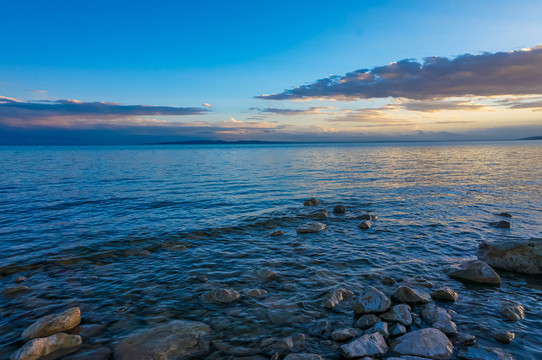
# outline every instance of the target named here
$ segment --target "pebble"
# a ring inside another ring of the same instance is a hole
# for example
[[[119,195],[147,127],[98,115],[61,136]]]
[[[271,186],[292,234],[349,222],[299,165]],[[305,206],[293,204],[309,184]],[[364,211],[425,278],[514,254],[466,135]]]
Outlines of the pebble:
[[[307,217],[312,218],[319,219],[323,219],[327,218],[329,214],[327,210],[323,209],[321,209],[307,215]]]
[[[508,218],[512,218],[512,215],[511,214],[506,212],[502,212],[502,213],[497,214],[497,216],[505,217]]]
[[[363,214],[358,217],[358,219],[363,220],[365,220],[374,221],[378,219],[378,217],[377,215],[367,214]]]
[[[283,359],[285,360],[324,360],[324,358],[317,354],[301,353],[297,353],[299,354],[290,354]]]
[[[386,339],[389,337],[388,324],[387,322],[379,322],[375,324],[370,328],[366,330],[366,334],[379,333]]]
[[[20,276],[16,278],[15,281],[16,283],[20,283],[26,280],[27,278],[24,276]]]
[[[11,287],[6,287],[4,290],[4,294],[10,295],[17,294],[17,293],[29,291],[31,289],[27,286],[15,286]]]

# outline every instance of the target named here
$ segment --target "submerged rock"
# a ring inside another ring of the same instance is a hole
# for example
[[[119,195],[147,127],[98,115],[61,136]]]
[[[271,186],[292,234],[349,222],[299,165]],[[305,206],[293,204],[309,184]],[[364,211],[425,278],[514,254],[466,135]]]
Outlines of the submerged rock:
[[[356,314],[377,313],[385,311],[390,307],[391,303],[390,299],[383,293],[377,289],[372,287],[359,296],[354,306],[354,310]]]
[[[275,237],[276,236],[280,236],[285,234],[285,232],[281,230],[277,230],[277,231],[272,232],[269,236]]]
[[[29,341],[21,348],[11,356],[10,360],[35,360],[48,358],[51,359],[55,359],[75,352],[82,343],[81,337],[78,335],[70,335],[61,332],[47,337],[36,338]]]
[[[506,212],[502,212],[502,213],[497,214],[497,216],[505,217],[508,218],[512,218],[512,215],[511,214]]]
[[[210,329],[208,325],[200,322],[181,320],[176,320],[167,324],[141,330],[135,331],[129,334],[118,343],[114,350],[115,359],[120,360],[136,360],[159,359],[177,360],[200,359],[209,353],[210,345]]]
[[[257,272],[257,275],[260,280],[264,282],[268,282],[270,281],[277,280],[279,277],[279,275],[275,272],[271,270],[265,269],[264,269]]]
[[[500,276],[485,262],[478,260],[469,260],[453,266],[448,270],[448,275],[452,278],[463,281],[492,285],[500,285],[501,281]]]
[[[262,289],[255,289],[248,291],[246,294],[247,296],[255,298],[257,297],[261,297],[267,294],[267,291]]]
[[[365,214],[358,216],[358,219],[363,220],[367,220],[374,221],[378,219],[378,216],[376,215],[368,214]]]
[[[310,198],[312,199],[309,199],[304,202],[304,206],[315,206],[319,204],[320,203],[318,199],[314,198]]]
[[[453,339],[454,345],[459,346],[474,346],[476,343],[476,338],[475,336],[470,334],[460,333],[461,334],[456,334],[456,335]]]
[[[385,285],[393,285],[397,282],[391,277],[389,276],[385,276],[381,278],[381,283]]]
[[[411,288],[407,286],[400,286],[394,293],[391,298],[398,302],[410,304],[418,304],[429,303],[430,299],[429,295],[418,291]]]
[[[316,233],[324,230],[327,229],[327,225],[319,222],[310,222],[300,226],[296,229],[297,234],[298,233]]]
[[[529,274],[542,274],[542,239],[531,239],[529,240],[518,240],[487,242],[482,242],[479,246],[477,252],[478,258],[488,263],[489,265],[499,269]]]
[[[459,348],[458,355],[459,359],[464,360],[513,360],[513,357],[509,354],[500,349],[495,348],[491,349],[484,347],[468,347],[464,348]]]
[[[510,304],[506,305],[503,305],[501,309],[501,314],[508,320],[512,321],[516,321],[523,320],[525,317],[525,310],[523,306],[518,304]]]
[[[383,336],[379,333],[374,333],[365,335],[347,344],[342,345],[340,348],[342,354],[345,358],[350,359],[360,358],[366,356],[382,356],[388,351],[388,347]]]
[[[323,209],[321,209],[307,215],[307,217],[312,218],[319,219],[323,219],[327,218],[329,214],[327,210]]]
[[[418,356],[433,359],[449,359],[453,352],[453,345],[444,333],[437,329],[431,328],[425,328],[427,329],[416,330],[400,337],[392,341],[391,346],[392,350],[404,355]]]
[[[382,319],[389,322],[398,323],[408,326],[412,324],[412,316],[410,312],[410,307],[405,304],[399,304],[394,306],[386,312],[379,315]]]
[[[353,296],[354,294],[352,291],[342,288],[335,290],[330,297],[325,303],[325,307],[328,309],[332,309],[342,301],[349,298]]]
[[[22,333],[22,338],[26,341],[31,339],[44,337],[69,330],[77,326],[81,321],[81,313],[79,307],[74,307],[58,314],[54,314],[43,317],[35,322]]]
[[[458,297],[458,293],[454,290],[449,287],[443,287],[434,291],[431,296],[434,300],[447,301],[454,302],[456,301]]]
[[[504,221],[495,222],[491,222],[489,225],[496,228],[510,228],[511,226],[510,222],[506,221],[502,220]]]
[[[19,276],[14,280],[17,284],[18,283],[24,282],[27,278],[24,276]]]
[[[371,220],[364,220],[357,226],[361,229],[366,230],[371,228],[373,224]]]
[[[27,286],[13,286],[11,287],[6,287],[3,292],[7,295],[11,295],[23,292],[30,291],[30,288]]]
[[[503,343],[508,344],[515,338],[515,334],[513,332],[509,331],[498,331],[492,333],[492,337],[496,340]]]
[[[209,302],[222,303],[227,304],[225,303],[230,303],[236,301],[240,298],[240,294],[236,290],[229,288],[223,289],[215,289],[208,292],[203,296],[204,300]]]
[[[333,210],[334,213],[339,214],[344,214],[346,211],[346,207],[343,205],[336,205]]]

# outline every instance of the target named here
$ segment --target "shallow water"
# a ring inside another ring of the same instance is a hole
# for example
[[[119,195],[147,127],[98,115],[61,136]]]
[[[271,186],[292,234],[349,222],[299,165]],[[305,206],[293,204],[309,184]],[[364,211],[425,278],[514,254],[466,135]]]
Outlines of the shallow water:
[[[381,274],[401,279],[420,275],[438,285],[449,285],[461,293],[457,303],[441,305],[459,312],[455,319],[460,331],[475,334],[480,345],[503,348],[519,359],[542,359],[542,278],[501,272],[503,284],[498,288],[466,285],[446,277],[442,268],[463,259],[475,258],[475,250],[482,240],[542,237],[542,143],[532,142],[336,145],[65,147],[0,147],[0,250],[3,255],[0,265],[0,288],[14,286],[15,277],[27,276],[23,284],[31,290],[11,295],[0,294],[0,359],[22,346],[18,334],[38,317],[76,305],[81,307],[84,324],[106,324],[87,341],[111,346],[129,331],[176,319],[190,319],[205,322],[213,328],[213,340],[236,346],[259,347],[261,340],[273,336],[286,336],[301,332],[309,335],[317,320],[328,319],[350,328],[353,320],[352,301],[348,301],[331,313],[322,306],[330,291],[342,286],[357,292],[371,284],[390,294],[395,287],[380,284]],[[227,286],[242,292],[257,288],[268,290],[267,296],[255,299],[244,296],[234,305],[214,305],[201,300],[207,290]],[[329,210],[328,229],[318,234],[297,235],[294,228],[310,220],[304,215],[321,208]],[[526,320],[516,323],[505,322],[498,312],[502,301],[520,302],[527,308]],[[339,353],[322,338],[311,336],[308,349],[333,360]],[[515,331],[517,337],[509,346],[495,342],[489,333],[496,329]],[[358,230],[356,217],[367,212],[380,216],[371,230]],[[512,214],[512,229],[496,229],[487,224],[503,219],[495,214],[505,211]],[[275,271],[280,278],[265,283],[257,273],[263,269]],[[302,206],[304,200],[314,196],[322,202],[315,208]],[[346,215],[334,215],[331,210],[339,203],[347,205]],[[287,232],[283,237],[268,237],[277,228]],[[214,356],[226,356],[215,348]]]

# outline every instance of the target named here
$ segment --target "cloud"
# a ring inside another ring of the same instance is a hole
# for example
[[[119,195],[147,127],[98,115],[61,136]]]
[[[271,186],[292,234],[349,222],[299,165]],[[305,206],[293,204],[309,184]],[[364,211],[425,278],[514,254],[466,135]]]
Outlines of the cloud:
[[[336,110],[337,108],[329,106],[324,107],[311,107],[307,109],[290,109],[272,108],[274,107],[260,109],[258,108],[252,108],[249,110],[258,110],[263,113],[268,114],[283,115],[288,116],[305,115],[326,114],[330,113],[323,110]]]
[[[30,92],[41,94],[47,94],[47,91],[45,90],[36,89],[34,90],[30,90]]]
[[[2,96],[0,96],[0,105],[6,103],[17,103],[21,101],[19,100],[14,98]]]
[[[209,108],[210,108],[212,107],[213,106],[208,103],[203,103],[202,106]]]
[[[479,55],[465,54],[452,59],[437,56],[424,59],[423,63],[408,59],[369,69],[356,70],[343,76],[332,76],[276,94],[258,96],[255,98],[274,100],[302,100],[319,99],[350,100],[393,97],[417,100],[438,99],[453,97],[542,94],[542,44],[533,48],[509,52],[483,53]]]
[[[463,100],[444,101],[440,100],[435,100],[431,101],[406,101],[402,102],[399,106],[404,109],[409,111],[426,112],[434,112],[452,110],[450,111],[462,110],[467,111],[490,110],[490,107],[483,104],[475,103],[471,101]]]

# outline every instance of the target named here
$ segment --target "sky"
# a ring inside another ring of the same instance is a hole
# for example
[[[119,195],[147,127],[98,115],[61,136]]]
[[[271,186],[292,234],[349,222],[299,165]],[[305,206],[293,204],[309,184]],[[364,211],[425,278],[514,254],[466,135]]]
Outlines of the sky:
[[[37,1],[20,0],[0,2],[0,124],[0,144],[56,144],[65,145],[132,144],[189,140],[336,141],[400,141],[497,140],[542,135],[542,2],[538,0],[412,1],[227,1]]]

